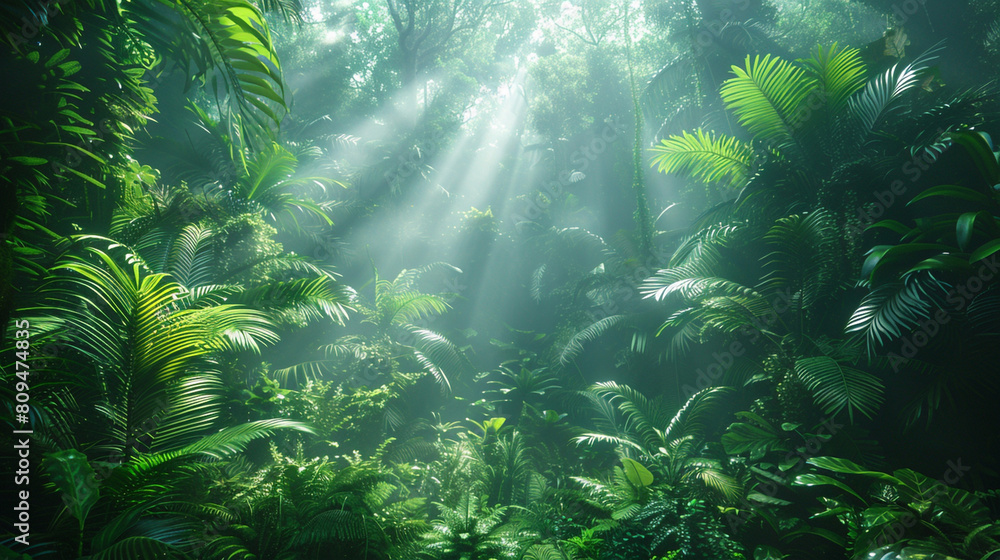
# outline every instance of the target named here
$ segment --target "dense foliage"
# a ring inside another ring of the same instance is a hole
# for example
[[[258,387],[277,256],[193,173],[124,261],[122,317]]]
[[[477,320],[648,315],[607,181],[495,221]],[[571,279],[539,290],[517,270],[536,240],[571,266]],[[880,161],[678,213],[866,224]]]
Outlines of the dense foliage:
[[[52,0],[5,2],[0,9],[7,79],[0,89],[2,416],[0,463],[13,472],[0,554],[16,559],[757,560],[802,559],[997,560],[1000,556],[1000,449],[996,339],[1000,336],[1000,154],[991,137],[1000,122],[1000,93],[995,84],[1000,38],[997,0],[946,3],[837,0]]]

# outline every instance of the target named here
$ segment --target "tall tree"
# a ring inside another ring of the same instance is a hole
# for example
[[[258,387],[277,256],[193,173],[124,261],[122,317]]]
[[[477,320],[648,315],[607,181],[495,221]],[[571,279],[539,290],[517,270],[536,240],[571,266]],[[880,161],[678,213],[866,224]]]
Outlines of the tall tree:
[[[398,35],[401,85],[405,88],[415,85],[418,73],[447,48],[459,42],[468,40],[495,9],[509,2],[502,0],[385,0]],[[407,97],[411,110],[416,108],[416,95]]]

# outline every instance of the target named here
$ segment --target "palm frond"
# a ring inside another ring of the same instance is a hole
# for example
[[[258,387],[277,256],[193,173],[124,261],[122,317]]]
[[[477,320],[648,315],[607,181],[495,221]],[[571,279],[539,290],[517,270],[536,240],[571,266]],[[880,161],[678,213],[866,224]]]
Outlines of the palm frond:
[[[573,335],[563,348],[559,356],[560,365],[567,365],[579,355],[584,349],[584,344],[591,342],[595,340],[614,328],[618,328],[629,324],[630,320],[630,316],[626,315],[612,315],[598,320]]]
[[[214,276],[213,263],[214,256],[211,246],[213,231],[209,228],[194,224],[189,224],[181,230],[177,236],[169,243],[164,262],[160,270],[168,273],[181,285],[190,288],[209,283]]]
[[[353,291],[325,275],[315,278],[304,278],[282,282],[273,282],[242,291],[229,297],[229,302],[263,310],[280,322],[297,325],[320,319],[329,319],[341,325],[345,324],[353,295]]]
[[[726,81],[720,89],[720,93],[728,108],[736,114],[741,124],[757,139],[780,149],[796,145],[795,131],[798,126],[797,120],[803,104],[814,91],[815,81],[800,68],[779,58],[766,55],[762,58],[758,55],[752,59],[747,55],[744,68],[732,66],[735,77]]]
[[[736,503],[743,497],[744,487],[738,480],[723,470],[719,461],[704,459],[693,459],[686,464],[691,470],[687,476],[697,478],[707,487],[716,493],[729,503]]]
[[[764,265],[768,271],[762,279],[762,289],[771,292],[783,292],[790,294],[803,310],[816,304],[822,297],[827,296],[836,283],[835,259],[836,255],[836,228],[830,215],[822,208],[805,215],[794,215],[780,219],[772,226],[764,238],[774,250],[763,257]]]
[[[151,0],[147,2],[133,2],[121,8],[141,33],[144,40],[160,52],[171,53],[176,59],[193,68],[195,75],[203,80],[210,77],[215,85],[222,84],[235,101],[229,108],[250,138],[259,135],[273,136],[287,108],[280,66],[267,22],[257,8],[244,0],[225,0],[217,2],[174,2],[167,0]]]
[[[291,379],[297,383],[304,384],[310,380],[319,380],[323,378],[334,370],[333,364],[328,360],[313,360],[274,370],[270,373],[270,377],[278,382],[281,386],[288,386]]]
[[[643,284],[642,290],[647,298],[652,298],[657,301],[662,301],[671,296],[677,296],[687,302],[695,302],[715,297],[725,296],[762,298],[761,294],[750,288],[723,278],[711,277],[690,277],[674,281],[665,285],[666,274],[657,273]]]
[[[182,458],[187,459],[193,456],[200,456],[211,459],[220,460],[244,450],[250,441],[272,436],[277,430],[294,430],[310,434],[316,433],[308,424],[283,418],[275,418],[256,421],[229,427],[202,438],[182,448],[153,454],[142,455],[129,466],[135,474],[171,462],[175,462]]]
[[[142,423],[154,418],[163,420],[165,411],[170,409],[170,420],[164,428],[170,439],[184,438],[211,423],[213,382],[205,367],[211,354],[227,349],[258,349],[260,344],[272,344],[278,337],[263,313],[229,304],[190,308],[180,305],[188,293],[166,275],[146,272],[137,260],[123,267],[112,255],[90,247],[89,252],[97,256],[98,264],[73,255],[56,266],[50,290],[54,299],[50,311],[61,318],[65,328],[64,343],[100,366],[100,392],[102,401],[98,409],[108,416],[108,439],[123,456],[128,456],[140,433]],[[189,379],[189,374],[196,366],[207,373],[201,381]],[[177,392],[189,384],[190,394]],[[187,421],[189,430],[180,429]]]
[[[374,547],[378,545],[378,541],[385,540],[385,536],[375,519],[360,512],[335,509],[323,512],[310,519],[292,541],[292,546],[298,548],[315,548],[315,545],[333,545],[347,541],[362,541]]]
[[[899,102],[907,92],[920,85],[923,73],[944,47],[939,43],[905,66],[895,65],[876,78],[868,82],[864,89],[857,93],[848,103],[849,109],[855,120],[855,137],[862,142],[869,140],[872,134],[877,131],[880,124],[899,107]]]
[[[751,173],[754,165],[754,149],[736,138],[704,131],[698,128],[693,135],[685,130],[680,136],[672,135],[650,149],[654,154],[651,163],[659,172],[670,173],[682,173],[706,183],[720,182],[731,188],[741,187]]]
[[[529,291],[531,297],[536,303],[540,303],[542,299],[542,286],[543,280],[546,270],[546,264],[543,263],[532,273]]]
[[[864,87],[866,82],[866,68],[858,49],[848,47],[838,48],[838,44],[834,43],[827,51],[821,46],[817,46],[816,52],[809,58],[803,61],[807,72],[813,76],[817,83],[819,88],[816,94],[819,102],[827,107],[829,112],[833,114],[839,114],[852,95]]]
[[[551,544],[535,544],[528,547],[523,556],[523,560],[565,560],[565,555],[557,548]]]
[[[455,376],[462,371],[463,361],[461,352],[453,343],[441,334],[427,329],[412,328],[408,331],[413,335],[414,340],[412,345],[415,349],[415,355],[424,367],[433,374],[442,388],[442,392],[446,393],[450,391],[450,383],[448,379],[448,372]]]
[[[662,407],[660,399],[650,400],[631,387],[614,382],[601,382],[591,386],[588,390],[603,399],[616,406],[625,418],[624,431],[634,434],[648,449],[656,449],[662,442],[657,430],[668,422],[668,414]]]
[[[717,408],[726,395],[734,391],[732,387],[709,387],[693,394],[677,412],[663,431],[663,439],[669,441],[691,436],[704,437],[707,433],[708,419],[717,415]]]
[[[846,327],[846,332],[864,336],[867,342],[869,356],[874,356],[880,347],[892,340],[902,336],[928,318],[933,304],[943,291],[943,286],[932,278],[910,275],[902,281],[885,284],[874,288],[861,302],[858,308],[852,315]]]
[[[853,423],[854,413],[858,412],[871,419],[882,404],[884,387],[878,378],[869,373],[846,366],[827,356],[799,359],[795,365],[795,373],[806,385],[812,393],[817,404],[826,414],[834,415],[846,408],[851,422]]]
[[[173,546],[162,541],[143,536],[128,536],[105,549],[92,554],[86,558],[90,560],[132,560],[138,558],[161,558],[167,560],[185,560],[190,557],[179,547]]]

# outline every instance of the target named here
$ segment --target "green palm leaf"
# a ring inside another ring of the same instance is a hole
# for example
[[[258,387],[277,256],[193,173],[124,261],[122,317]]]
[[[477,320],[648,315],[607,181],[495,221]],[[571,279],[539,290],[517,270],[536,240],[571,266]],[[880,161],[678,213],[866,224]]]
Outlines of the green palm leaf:
[[[709,387],[693,394],[677,412],[663,431],[663,439],[667,441],[680,439],[686,437],[695,436],[702,437],[707,435],[707,420],[717,413],[717,408],[723,398],[735,389],[728,387]]]
[[[655,449],[663,443],[657,429],[667,423],[669,417],[663,408],[660,399],[650,400],[631,387],[613,382],[601,382],[591,386],[588,390],[618,408],[625,418],[625,431],[635,434],[647,449]]]
[[[858,49],[846,47],[838,50],[838,46],[835,42],[828,50],[824,50],[822,46],[818,46],[814,55],[803,62],[807,71],[816,81],[819,89],[816,93],[818,101],[832,114],[839,114],[853,94],[863,88],[866,82],[866,68]]]
[[[873,356],[879,347],[907,333],[929,317],[933,302],[936,298],[933,293],[942,289],[940,284],[921,277],[909,276],[904,281],[885,284],[874,289],[865,297],[850,319],[845,332],[858,334],[865,337],[869,355]]]
[[[181,285],[189,287],[197,286],[209,283],[214,276],[214,254],[211,248],[211,243],[214,232],[209,228],[194,224],[190,224],[181,230],[179,234],[166,245],[167,249],[160,271],[168,272]]]
[[[884,120],[897,108],[902,97],[922,82],[922,74],[929,66],[930,61],[934,60],[942,47],[936,45],[913,61],[905,66],[895,65],[876,78],[868,82],[865,88],[850,100],[848,106],[856,121],[856,135],[859,140],[866,141]]]
[[[732,66],[735,77],[726,81],[720,89],[720,93],[728,109],[733,110],[742,125],[758,140],[771,144],[779,149],[796,145],[795,134],[804,102],[815,91],[816,81],[800,68],[779,58],[767,55],[762,58],[758,55],[753,60],[747,55],[744,68]]]
[[[351,305],[353,291],[339,283],[327,274],[316,278],[303,278],[282,282],[273,282],[254,288],[243,290],[231,296],[226,300],[233,304],[240,304],[266,311],[276,322],[302,326],[314,320],[328,319],[342,325],[346,322]]]
[[[382,299],[379,311],[379,325],[386,329],[391,325],[414,323],[424,318],[445,313],[451,306],[443,297],[431,294],[424,294],[413,291],[395,291],[390,294],[386,294]],[[383,283],[383,289],[388,289],[387,285]]]
[[[871,419],[882,402],[884,387],[878,378],[869,373],[842,365],[829,356],[798,359],[795,365],[796,374],[813,394],[817,404],[826,414],[835,415],[846,407],[851,423],[856,410]]]
[[[169,410],[172,417],[169,439],[184,438],[206,427],[212,417],[209,394],[215,390],[207,367],[211,355],[224,349],[257,349],[260,344],[272,344],[277,338],[265,316],[259,312],[230,304],[184,310],[177,304],[186,295],[183,287],[169,280],[168,275],[147,273],[139,261],[123,267],[108,253],[91,248],[90,252],[98,257],[98,265],[73,255],[55,267],[56,275],[49,290],[54,298],[52,305],[42,309],[62,319],[63,330],[52,335],[63,337],[61,341],[99,365],[101,402],[96,409],[108,417],[106,437],[127,457],[139,436],[150,436],[141,425],[152,419],[164,420],[165,411]],[[198,382],[188,380],[190,374],[200,369],[206,377]],[[177,387],[187,387],[189,393],[177,393]]]
[[[123,4],[122,9],[149,44],[162,52],[170,53],[175,59],[193,68],[195,76],[204,81],[209,80],[215,90],[220,84],[233,100],[230,110],[252,138],[259,134],[274,136],[287,108],[280,65],[266,20],[257,8],[244,0],[221,0],[210,2],[195,0],[146,0]]]
[[[833,268],[836,262],[836,228],[830,215],[822,208],[804,216],[795,215],[777,220],[764,237],[773,250],[763,257],[764,265],[768,270],[761,284],[763,290],[771,292],[786,292],[794,296],[800,308],[805,309],[814,305],[823,297],[828,295],[836,285],[836,272]]]
[[[287,214],[297,223],[292,210],[318,218],[320,222],[329,225],[333,222],[321,206],[294,192],[293,189],[305,185],[319,185],[324,191],[327,186],[337,183],[331,179],[316,177],[294,177],[299,166],[298,157],[275,141],[264,148],[254,152],[246,163],[246,173],[240,175],[235,187],[241,197],[254,202],[262,208],[272,220],[276,220],[280,214]]]
[[[450,383],[448,379],[448,373],[457,374],[461,371],[463,363],[462,353],[452,342],[442,335],[431,330],[416,328],[411,326],[408,330],[414,338],[413,345],[418,362],[436,378],[444,394],[450,392]]]
[[[143,536],[129,536],[115,543],[108,548],[87,556],[85,560],[132,560],[140,558],[154,558],[168,560],[185,560],[191,558],[178,548],[159,540]]]
[[[657,301],[661,301],[673,295],[677,296],[688,302],[695,302],[713,297],[728,296],[763,297],[759,293],[738,283],[722,278],[689,277],[676,281],[664,286],[653,289],[657,284],[658,278],[645,284],[644,289],[647,293],[645,297],[651,297]]]
[[[659,172],[672,173],[684,173],[706,183],[721,182],[730,187],[737,188],[742,186],[752,171],[754,164],[754,152],[751,146],[734,138],[703,131],[699,127],[694,134],[684,131],[681,136],[672,135],[650,150],[655,154],[650,165],[656,166]]]
[[[585,344],[593,341],[612,329],[621,327],[629,324],[632,318],[627,315],[612,315],[598,320],[573,335],[563,348],[559,355],[559,361],[561,365],[567,365],[575,359],[579,354],[583,352]]]

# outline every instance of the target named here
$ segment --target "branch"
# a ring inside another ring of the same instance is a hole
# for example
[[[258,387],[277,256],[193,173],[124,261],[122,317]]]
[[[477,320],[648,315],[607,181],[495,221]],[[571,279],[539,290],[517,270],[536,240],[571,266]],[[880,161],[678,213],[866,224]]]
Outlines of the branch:
[[[561,25],[557,23],[555,23],[556,26],[570,33],[579,39],[586,44],[589,44],[594,46],[598,46],[597,43],[581,35],[575,31],[571,29]]]

